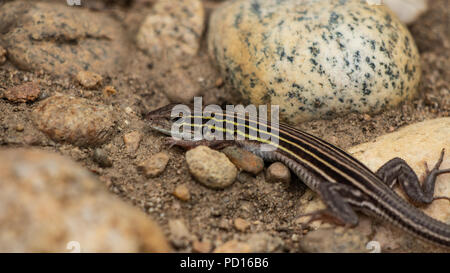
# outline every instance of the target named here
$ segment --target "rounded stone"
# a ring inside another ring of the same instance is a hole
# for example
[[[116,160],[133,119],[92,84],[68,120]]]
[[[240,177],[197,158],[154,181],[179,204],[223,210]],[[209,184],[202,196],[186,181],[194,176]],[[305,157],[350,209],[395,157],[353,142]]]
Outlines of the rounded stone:
[[[93,146],[103,144],[111,137],[114,132],[115,119],[113,111],[110,107],[94,102],[82,98],[78,98],[65,95],[55,95],[44,100],[39,104],[37,108],[33,111],[34,121],[38,128],[54,141],[71,143],[78,146]]]
[[[165,169],[170,159],[169,155],[165,152],[160,152],[158,153],[153,155],[149,158],[138,165],[138,169],[148,178],[151,178],[159,176]]]
[[[281,182],[285,184],[289,184],[291,180],[291,176],[290,171],[285,165],[280,162],[276,162],[271,164],[268,168],[266,172],[266,180],[269,182]]]
[[[99,74],[88,71],[80,71],[76,76],[77,81],[83,86],[86,88],[90,89],[94,88],[98,86],[102,80],[102,78]]]
[[[251,103],[258,105],[272,104],[280,106],[280,118],[291,123],[297,123],[309,119],[330,117],[354,111],[374,113],[413,97],[416,93],[421,74],[418,51],[412,37],[407,29],[388,8],[382,5],[371,5],[362,0],[331,1],[315,0],[287,0],[283,1],[271,0],[245,1],[245,0],[225,2],[212,13],[208,37],[208,47],[210,55],[216,62],[225,80],[229,86],[238,90]]]
[[[140,210],[125,203],[107,191],[105,185],[101,182],[90,172],[69,159],[53,153],[34,149],[1,149],[0,157],[0,252],[69,252],[73,251],[90,252],[164,252],[171,251],[168,243],[159,226]],[[72,247],[79,246],[78,250]]]
[[[230,161],[225,154],[211,149],[205,146],[199,146],[186,152],[186,160],[191,174],[201,183],[208,187],[220,189],[231,185],[235,181],[237,174],[237,168]]]
[[[8,50],[8,59],[18,67],[27,70],[44,70],[53,74],[66,76],[75,75],[80,71],[87,70],[103,75],[113,74],[121,68],[124,60],[122,56],[126,55],[127,41],[119,23],[107,16],[81,8],[70,7],[65,3],[50,3],[34,1],[12,1],[1,6],[0,13],[0,31],[2,35],[0,39]]]
[[[234,164],[240,169],[255,175],[262,171],[264,167],[264,163],[263,159],[248,151],[235,146],[228,146],[220,151],[225,154],[230,160]]]
[[[239,231],[243,232],[247,230],[250,226],[251,224],[247,220],[240,218],[236,218],[233,223],[235,228]]]
[[[180,185],[179,185],[174,189],[173,194],[174,196],[183,201],[187,201],[190,199],[190,195],[189,188],[184,184]]]
[[[188,56],[192,56],[196,54],[199,48],[199,41],[203,31],[204,25],[204,9],[201,0],[166,0],[164,1],[158,1],[153,7],[152,13],[148,15],[142,24],[136,37],[137,46],[142,50],[154,57],[166,56],[168,54],[177,57]]]
[[[107,168],[112,166],[112,164],[111,160],[108,156],[107,152],[105,150],[98,148],[96,148],[93,154],[93,161],[97,163],[100,167]]]

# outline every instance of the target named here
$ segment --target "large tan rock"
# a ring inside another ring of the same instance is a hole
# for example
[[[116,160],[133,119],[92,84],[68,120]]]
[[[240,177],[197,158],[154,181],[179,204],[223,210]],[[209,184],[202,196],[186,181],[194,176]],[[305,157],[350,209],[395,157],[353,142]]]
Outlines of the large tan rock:
[[[365,164],[372,170],[375,171],[386,162],[395,157],[399,157],[405,160],[418,175],[419,179],[423,179],[425,175],[425,161],[431,170],[439,158],[442,149],[446,148],[446,153],[440,169],[446,169],[450,168],[450,118],[446,117],[417,123],[402,128],[395,132],[378,137],[375,141],[361,144],[351,148],[348,151]],[[437,248],[434,245],[424,244],[410,236],[405,236],[404,232],[392,227],[388,225],[384,225],[378,229],[374,239],[380,242],[381,248],[385,250],[419,251],[431,251]],[[431,217],[446,223],[450,225],[450,206],[448,200],[436,200],[432,204],[418,208]],[[435,192],[435,196],[443,196],[450,197],[450,174],[440,174],[436,181]],[[407,198],[400,186],[395,189],[400,195]],[[416,247],[405,249],[405,246],[410,246],[415,245]]]
[[[31,149],[2,149],[0,153],[0,252],[67,252],[71,251],[92,252],[168,252],[170,248],[158,225],[142,212],[118,199],[107,191],[104,185],[89,172],[70,160],[54,153]]]

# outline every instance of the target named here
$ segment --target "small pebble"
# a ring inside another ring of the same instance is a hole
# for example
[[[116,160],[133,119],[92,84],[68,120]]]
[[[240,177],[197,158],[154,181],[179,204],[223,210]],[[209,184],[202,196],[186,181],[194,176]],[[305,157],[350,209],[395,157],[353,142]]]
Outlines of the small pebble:
[[[244,219],[240,218],[236,218],[235,220],[234,218],[234,227],[238,230],[242,232],[246,231],[250,226],[250,223]]]
[[[108,96],[115,95],[117,93],[116,89],[112,86],[106,86],[103,90],[102,92],[104,96]]]
[[[123,136],[123,139],[127,152],[133,154],[138,150],[142,137],[141,133],[138,131],[135,131],[128,133]]]
[[[235,146],[228,146],[220,151],[225,154],[230,160],[234,164],[240,169],[255,175],[262,171],[264,167],[264,161],[259,157],[252,153],[248,151]]]
[[[189,190],[185,184],[181,184],[183,185],[178,185],[175,189],[173,193],[174,196],[183,201],[188,201],[190,198],[190,194]]]
[[[373,118],[371,116],[367,114],[363,114],[363,118],[365,121],[369,121]]]
[[[94,150],[93,157],[93,161],[97,163],[99,166],[104,168],[111,167],[112,165],[112,163],[107,154],[103,149],[97,148]]]
[[[276,162],[271,164],[268,168],[266,172],[266,181],[271,182],[281,182],[285,184],[289,184],[291,180],[291,175],[290,171],[285,165],[280,162]]]
[[[251,252],[251,248],[249,244],[237,241],[238,240],[231,240],[217,247],[214,251],[214,253],[249,253]]]
[[[193,252],[198,253],[209,253],[211,250],[212,246],[210,241],[208,240],[206,240],[200,241],[197,240],[193,242],[192,246]]]
[[[186,161],[188,165],[190,173],[201,183],[207,187],[219,189],[230,186],[235,180],[238,172],[235,166],[230,161],[225,154],[219,152],[205,146],[199,146],[186,152]]]
[[[20,123],[16,125],[16,130],[17,132],[21,132],[24,131],[24,125]]]
[[[217,87],[221,87],[224,83],[223,79],[220,77],[215,81],[215,86]]]
[[[36,83],[32,82],[29,82],[16,86],[10,88],[5,91],[4,96],[7,100],[14,102],[22,102],[20,103],[35,101],[39,96],[41,92],[41,91],[39,87]]]
[[[133,113],[133,109],[130,107],[128,106],[124,109],[125,113],[129,114],[129,115]]]
[[[190,238],[190,233],[183,220],[181,219],[169,219],[168,223],[169,229],[170,232],[172,236],[180,238]]]
[[[0,65],[1,65],[6,62],[6,53],[7,53],[5,49],[1,46],[0,47]]]
[[[90,89],[94,88],[98,86],[102,80],[102,76],[96,73],[88,71],[81,71],[77,74],[76,78],[79,83],[83,86]]]
[[[138,169],[142,171],[144,175],[148,178],[155,177],[159,175],[163,172],[167,165],[170,159],[168,154],[164,152],[160,152],[150,157],[150,158],[139,164]]]
[[[228,219],[224,218],[222,218],[219,222],[217,226],[221,229],[225,230],[229,230],[230,226],[230,221]]]
[[[168,224],[170,235],[169,237],[172,244],[176,247],[181,248],[187,246],[188,242],[191,238],[191,234],[182,219],[169,219]]]

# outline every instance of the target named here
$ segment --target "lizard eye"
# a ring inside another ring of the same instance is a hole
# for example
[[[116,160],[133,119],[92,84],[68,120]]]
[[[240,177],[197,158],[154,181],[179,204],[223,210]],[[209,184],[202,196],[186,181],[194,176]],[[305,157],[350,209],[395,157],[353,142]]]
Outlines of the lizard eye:
[[[171,117],[172,121],[172,122],[176,122],[183,118],[184,114],[183,116],[183,113],[179,113],[177,116],[173,116]]]

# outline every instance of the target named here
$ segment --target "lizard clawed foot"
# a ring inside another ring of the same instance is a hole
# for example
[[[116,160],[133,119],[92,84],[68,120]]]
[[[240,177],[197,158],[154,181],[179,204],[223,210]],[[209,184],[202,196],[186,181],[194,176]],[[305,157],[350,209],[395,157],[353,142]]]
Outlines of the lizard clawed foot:
[[[427,162],[425,162],[426,176],[433,175],[431,176],[436,176],[443,173],[450,173],[450,169],[446,169],[440,170],[439,169],[443,161],[443,158],[445,153],[445,149],[444,147],[441,151],[440,157],[432,169],[430,171]]]
[[[439,168],[443,161],[444,153],[445,153],[445,149],[444,147],[441,151],[440,157],[432,169],[430,170],[428,166],[427,162],[424,163],[426,171],[426,177],[436,177],[441,174],[446,173],[450,173],[450,169],[446,169],[440,170]],[[435,198],[434,196],[432,202],[436,201],[434,200],[444,199],[450,201],[450,197],[440,196],[436,196]]]

